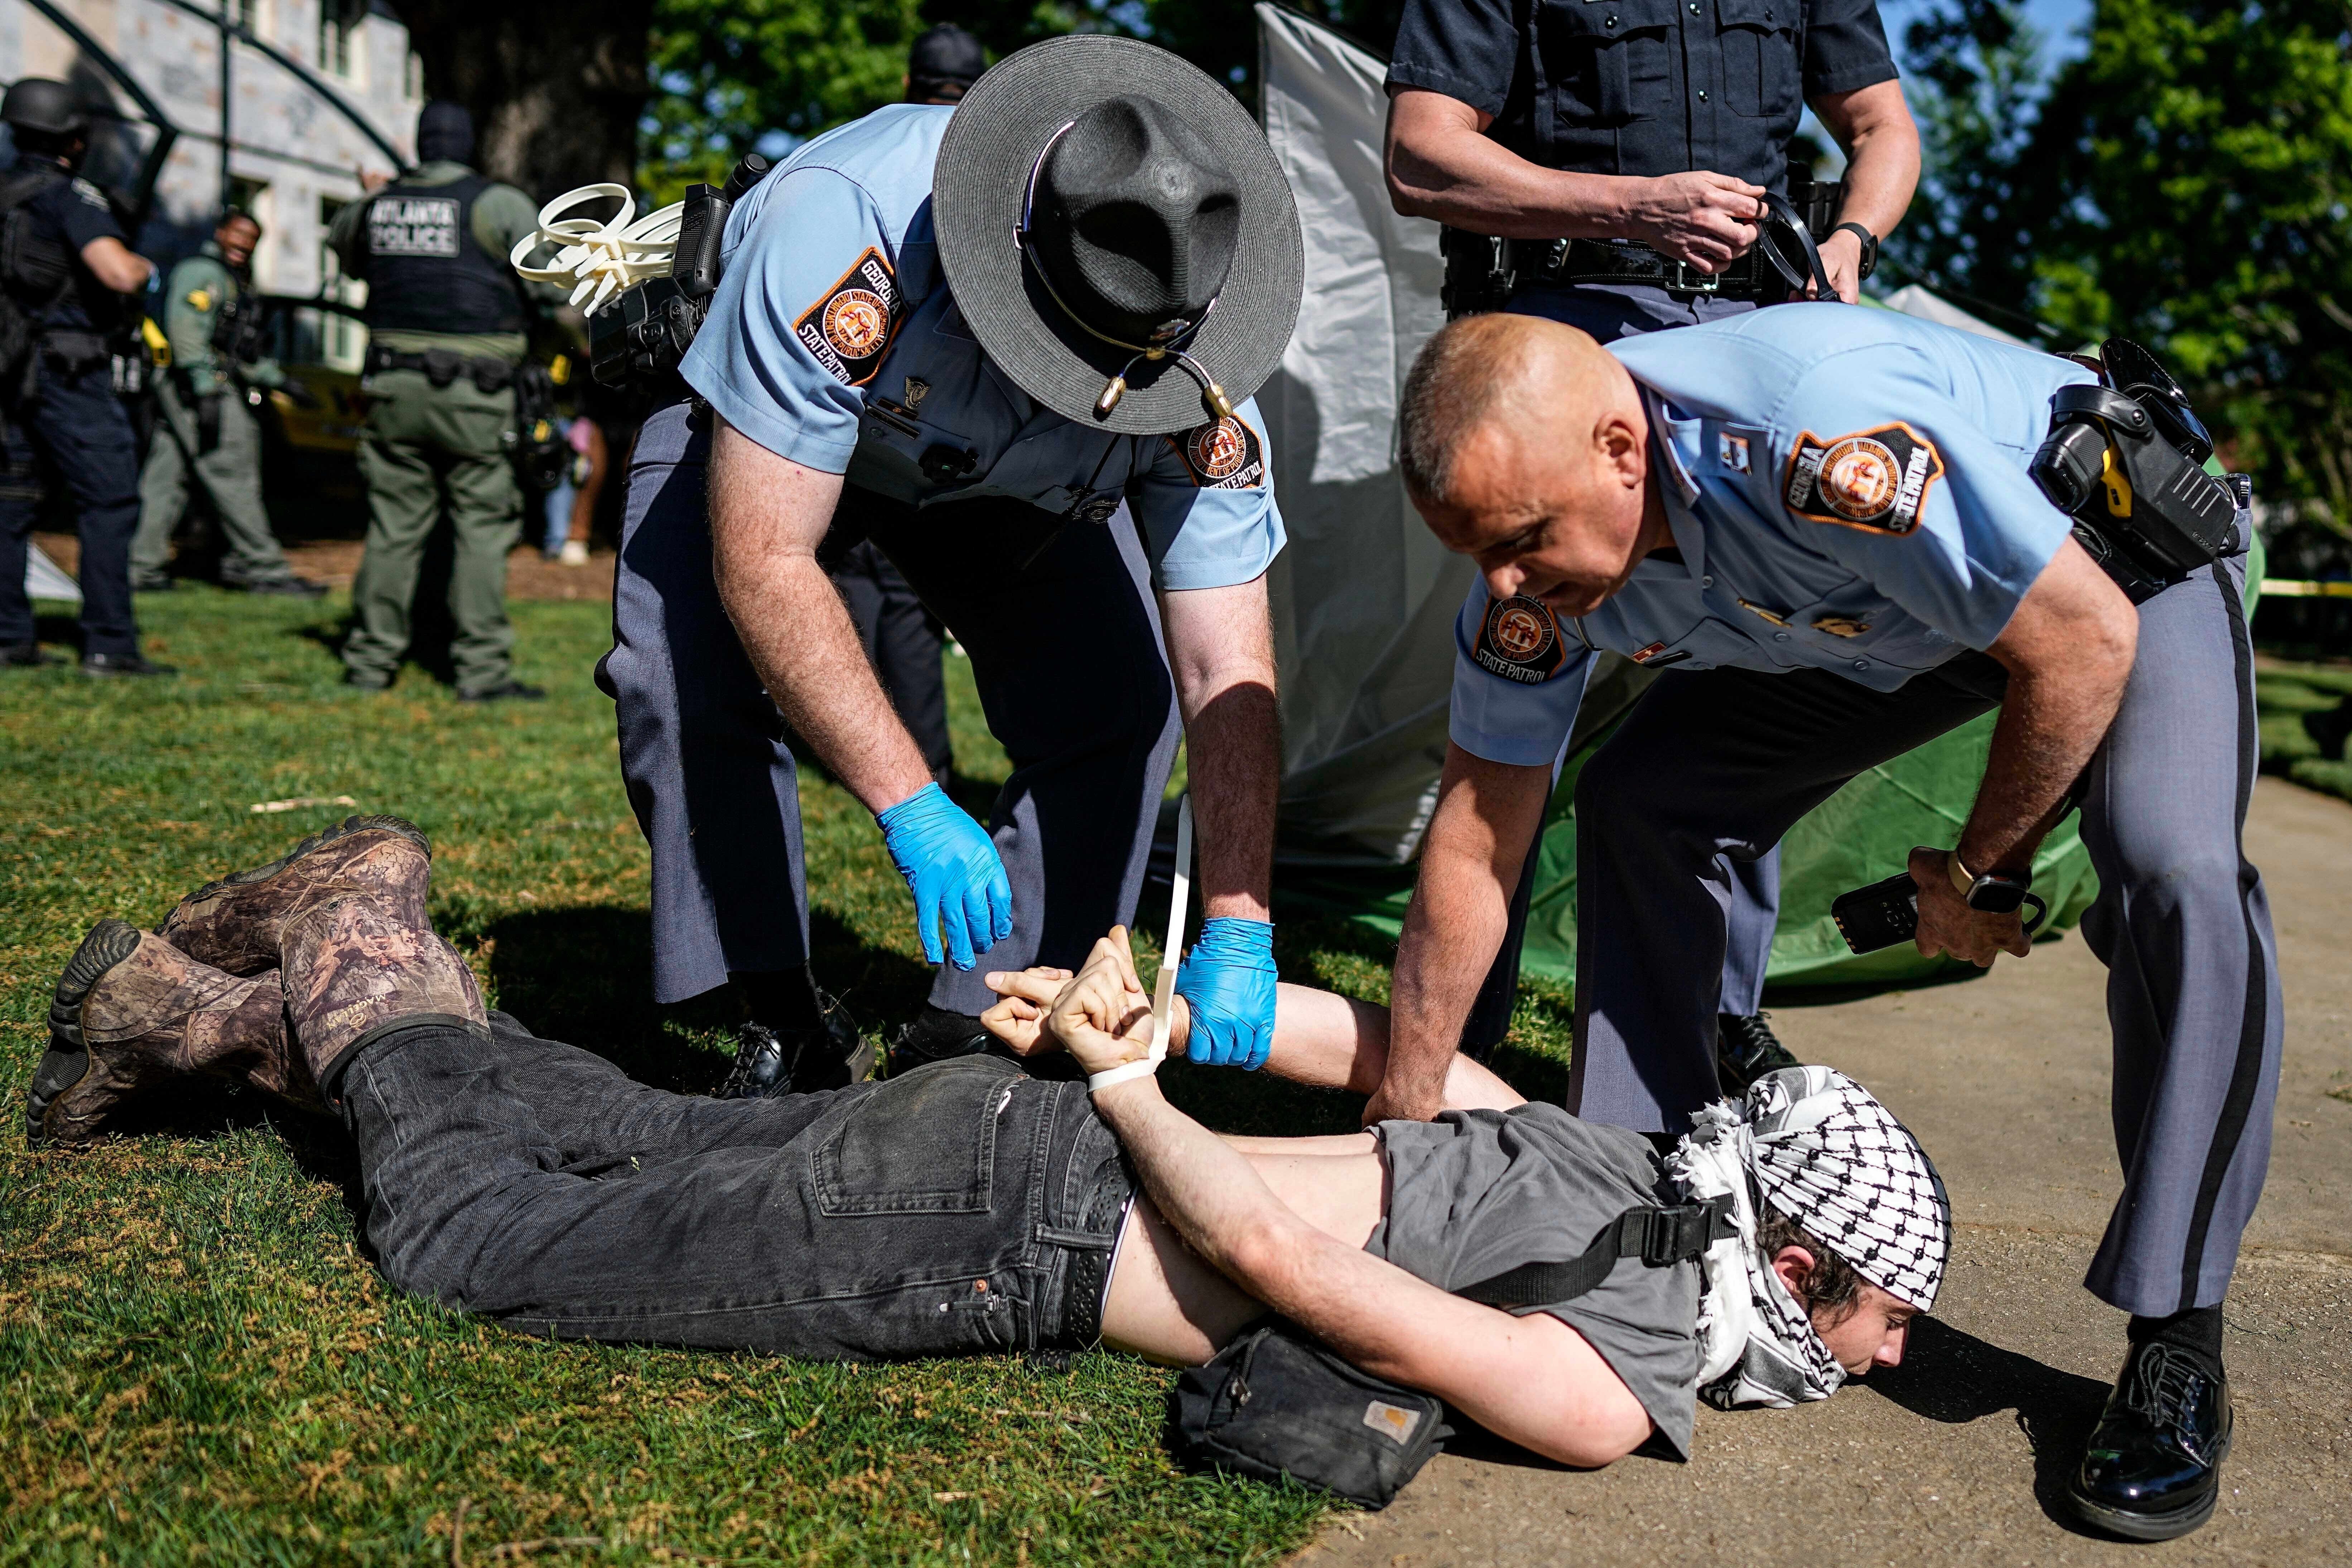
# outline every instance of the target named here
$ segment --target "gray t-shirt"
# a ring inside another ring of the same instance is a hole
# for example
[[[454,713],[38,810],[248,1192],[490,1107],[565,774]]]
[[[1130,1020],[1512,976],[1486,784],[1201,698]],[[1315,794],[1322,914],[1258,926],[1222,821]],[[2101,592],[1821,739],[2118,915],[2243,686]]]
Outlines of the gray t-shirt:
[[[1635,1131],[1583,1122],[1556,1105],[1529,1104],[1505,1110],[1449,1111],[1432,1122],[1386,1121],[1378,1126],[1391,1171],[1388,1215],[1373,1231],[1365,1249],[1444,1289],[1461,1289],[1529,1261],[1560,1261],[1577,1258],[1607,1224],[1631,1206],[1681,1201],[1649,1141]],[[1659,1268],[1628,1257],[1597,1288],[1570,1302],[1541,1308],[1580,1332],[1629,1386],[1677,1458],[1687,1458],[1693,1433],[1699,1352],[1696,1331],[1701,1272],[1696,1261]]]

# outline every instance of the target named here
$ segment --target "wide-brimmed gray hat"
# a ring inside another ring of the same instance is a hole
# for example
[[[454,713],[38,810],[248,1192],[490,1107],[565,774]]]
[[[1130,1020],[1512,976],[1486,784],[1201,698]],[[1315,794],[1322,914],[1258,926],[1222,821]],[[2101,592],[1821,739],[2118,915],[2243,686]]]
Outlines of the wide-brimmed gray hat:
[[[1278,363],[1295,325],[1303,282],[1303,246],[1294,198],[1269,143],[1239,102],[1211,77],[1169,52],[1134,39],[1080,34],[1033,45],[998,62],[960,103],[940,145],[932,190],[940,262],[962,313],[987,355],[1034,399],[1079,424],[1124,434],[1161,435],[1202,426],[1260,387]]]

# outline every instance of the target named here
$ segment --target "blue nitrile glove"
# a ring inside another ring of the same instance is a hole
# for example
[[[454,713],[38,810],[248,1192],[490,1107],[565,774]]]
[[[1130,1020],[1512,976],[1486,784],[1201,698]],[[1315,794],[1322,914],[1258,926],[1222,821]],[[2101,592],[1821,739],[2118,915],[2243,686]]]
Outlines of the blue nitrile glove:
[[[991,837],[934,783],[877,816],[889,854],[914,897],[919,931],[929,963],[941,962],[940,929],[945,924],[947,960],[961,970],[972,969],[977,956],[1013,932],[1012,895],[1006,873]]]
[[[1242,918],[1213,918],[1204,921],[1200,940],[1182,960],[1175,988],[1187,1000],[1192,1019],[1186,1056],[1194,1063],[1239,1066],[1254,1071],[1268,1058],[1275,1025],[1276,970],[1272,949],[1272,923]]]

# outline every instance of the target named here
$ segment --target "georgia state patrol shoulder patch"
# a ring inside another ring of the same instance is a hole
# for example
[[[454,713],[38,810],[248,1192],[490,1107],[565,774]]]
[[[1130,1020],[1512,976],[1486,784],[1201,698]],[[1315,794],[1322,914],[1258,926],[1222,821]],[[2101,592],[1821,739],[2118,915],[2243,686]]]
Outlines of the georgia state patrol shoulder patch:
[[[892,268],[877,249],[870,246],[835,286],[794,323],[795,337],[811,356],[845,385],[860,387],[875,376],[901,318],[901,300]]]
[[[1177,448],[1196,488],[1231,489],[1257,488],[1265,482],[1265,471],[1261,445],[1255,432],[1239,417],[1228,416],[1168,438]]]
[[[1897,422],[1825,441],[1807,431],[1801,435],[1792,454],[1784,500],[1791,511],[1809,520],[1895,535],[1907,535],[1916,529],[1930,486],[1945,470],[1935,446],[1906,424]]]
[[[1541,601],[1528,595],[1517,595],[1489,603],[1473,653],[1474,660],[1491,674],[1524,684],[1538,684],[1552,679],[1565,662],[1565,645],[1554,616]]]

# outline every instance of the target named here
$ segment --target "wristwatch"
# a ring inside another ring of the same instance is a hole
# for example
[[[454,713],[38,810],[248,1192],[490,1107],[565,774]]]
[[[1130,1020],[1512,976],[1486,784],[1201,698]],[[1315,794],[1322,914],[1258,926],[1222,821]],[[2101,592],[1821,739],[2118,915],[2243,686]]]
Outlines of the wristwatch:
[[[1948,855],[1948,872],[1954,886],[1969,908],[1981,912],[2014,913],[2024,904],[2032,879],[2030,871],[2021,878],[1994,874],[1976,875],[1967,870],[1956,849]]]
[[[1874,268],[1879,250],[1879,239],[1866,226],[1857,222],[1845,222],[1838,225],[1832,233],[1850,231],[1857,236],[1861,243],[1861,253],[1857,274],[1857,280],[1869,279]]]

